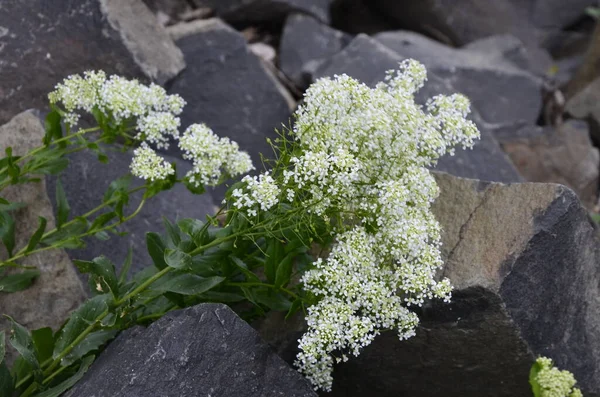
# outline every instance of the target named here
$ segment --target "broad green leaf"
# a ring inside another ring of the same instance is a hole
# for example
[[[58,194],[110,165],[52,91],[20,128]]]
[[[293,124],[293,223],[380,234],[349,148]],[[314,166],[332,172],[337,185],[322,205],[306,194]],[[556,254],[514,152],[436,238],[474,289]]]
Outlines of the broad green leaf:
[[[254,300],[262,304],[272,310],[281,311],[288,311],[291,307],[291,303],[286,297],[279,293],[270,289],[261,288],[253,290]]]
[[[98,317],[108,310],[107,302],[109,295],[105,295],[96,296],[88,300],[75,311],[71,315],[69,319],[61,331],[59,336],[56,341],[53,355],[54,360],[89,326],[95,323]]]
[[[54,159],[46,161],[46,162],[35,168],[35,173],[38,174],[53,175],[57,175],[67,168],[69,164],[68,158],[64,157],[59,157]]]
[[[11,328],[9,342],[28,363],[35,369],[39,369],[40,367],[35,351],[33,340],[29,331],[24,327],[16,322],[12,317],[5,315],[5,317],[9,319],[11,323]]]
[[[539,372],[542,368],[540,364],[536,361],[532,366],[530,371],[529,378],[529,382],[532,388],[532,392],[534,397],[541,397],[541,387],[538,382],[537,380],[537,376]]]
[[[101,241],[106,241],[110,239],[110,236],[107,231],[99,231],[94,234],[94,237]]]
[[[229,253],[225,251],[221,251],[218,247],[214,247],[207,250],[201,254],[193,257],[190,272],[204,277],[208,277],[217,275],[224,262],[227,262]]]
[[[22,357],[24,356],[18,356],[14,362],[10,370],[15,384],[24,378],[32,373],[33,369],[31,365]]]
[[[166,249],[164,252],[164,260],[166,264],[170,267],[179,269],[180,268],[190,268],[192,264],[192,257],[188,254],[184,252],[177,248],[175,249]]]
[[[45,231],[47,223],[47,221],[44,217],[38,216],[39,224],[38,228],[37,229],[32,236],[29,241],[25,251],[27,253],[35,249],[35,248],[40,241]]]
[[[81,358],[85,356],[89,353],[98,349],[107,342],[113,339],[119,331],[117,330],[99,330],[101,331],[92,332],[67,355],[63,360],[62,365],[70,365]]]
[[[266,254],[266,259],[264,268],[265,270],[265,275],[270,283],[274,283],[276,278],[277,269],[282,260],[284,256],[284,248],[283,244],[279,241],[275,239],[271,239],[268,243]]]
[[[66,391],[75,385],[83,376],[93,362],[96,356],[90,355],[83,359],[77,372],[73,376],[66,380],[62,382],[58,385],[35,395],[35,397],[58,397]]]
[[[105,193],[103,199],[104,204],[117,196],[125,197],[122,195],[127,192],[131,183],[132,179],[131,173],[126,175],[115,180],[111,183]]]
[[[94,285],[94,289],[98,292],[103,293],[111,292],[115,298],[118,296],[118,279],[117,279],[115,266],[108,258],[101,256],[89,261],[74,260],[74,262],[78,269],[83,273],[89,273],[91,276],[91,281]]]
[[[185,218],[178,221],[177,225],[181,231],[191,237],[195,241],[194,237],[200,233],[205,227],[205,223],[197,219],[189,218]]]
[[[198,295],[210,290],[225,280],[223,277],[215,277],[205,278],[195,275],[187,273],[177,275],[166,282],[158,286],[156,290],[163,292],[172,292],[184,295]]]
[[[275,281],[275,286],[279,288],[280,287],[285,287],[290,281],[294,260],[296,256],[306,251],[306,247],[301,247],[286,255],[281,261],[277,267]]]
[[[129,273],[132,263],[133,252],[131,246],[128,249],[127,255],[125,260],[121,268],[118,279],[119,285],[123,285],[126,282],[128,273]]]
[[[246,277],[246,281],[249,282],[254,282],[261,283],[261,281],[259,277],[251,271],[248,268],[247,264],[245,263],[240,259],[234,256],[230,256],[231,261],[239,268]]]
[[[13,251],[15,246],[15,224],[14,220],[11,215],[7,212],[0,212],[0,236],[5,247],[10,257],[14,256],[13,255]]]
[[[41,329],[33,330],[31,334],[38,360],[41,363],[52,357],[54,346],[54,340],[52,328],[46,327]]]
[[[63,224],[67,222],[69,215],[70,211],[70,207],[67,200],[66,195],[61,182],[60,179],[57,179],[56,184],[56,197],[57,207],[56,228],[60,230]]]
[[[245,299],[245,296],[239,294],[227,292],[211,291],[207,291],[199,296],[204,300],[213,302],[226,303],[232,303],[242,301]]]
[[[23,272],[2,277],[0,277],[0,292],[10,293],[20,291],[25,289],[29,287],[33,282],[41,273],[37,270],[25,270]]]
[[[95,218],[92,224],[89,229],[90,232],[94,231],[101,228],[117,216],[117,215],[114,211],[110,211],[112,212],[105,213]]]
[[[181,237],[179,231],[179,229],[174,226],[166,217],[163,217],[163,220],[164,226],[167,232],[168,241],[167,245],[174,248],[178,246],[181,241]]]
[[[62,227],[60,231],[57,231],[47,236],[42,238],[42,243],[49,245],[55,245],[62,241],[68,240],[72,240],[72,236],[77,236],[87,231],[89,224],[86,218],[80,217],[76,217],[74,221]]]
[[[14,391],[14,381],[9,370],[3,360],[0,364],[0,397],[9,397],[13,395]]]
[[[152,232],[148,232],[146,235],[146,243],[149,254],[153,261],[155,266],[160,270],[164,269],[167,265],[165,258],[165,245],[163,242],[161,237],[156,233]]]
[[[297,312],[302,306],[302,300],[300,299],[295,299],[289,309],[285,317],[285,320],[289,319],[289,318]]]
[[[43,143],[46,147],[50,144],[53,139],[60,139],[62,136],[61,120],[61,116],[59,112],[55,110],[50,111],[45,118],[45,134],[43,138]]]

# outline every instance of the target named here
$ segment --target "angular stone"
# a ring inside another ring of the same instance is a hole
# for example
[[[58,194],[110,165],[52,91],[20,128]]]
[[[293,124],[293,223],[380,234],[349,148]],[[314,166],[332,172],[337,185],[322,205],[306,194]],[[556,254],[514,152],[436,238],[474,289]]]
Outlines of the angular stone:
[[[173,223],[182,218],[193,218],[205,220],[205,216],[214,214],[216,210],[210,194],[196,195],[191,193],[181,184],[176,184],[171,190],[162,192],[146,202],[143,208],[137,216],[120,226],[119,231],[129,233],[124,236],[116,236],[112,234],[109,240],[103,241],[93,237],[87,238],[86,248],[68,251],[73,258],[90,260],[101,255],[108,257],[119,267],[126,257],[130,246],[133,254],[132,274],[153,264],[148,253],[146,243],[146,232],[155,232],[164,235],[163,216]],[[81,215],[101,204],[105,193],[112,181],[127,174],[133,155],[131,151],[123,152],[112,146],[106,153],[109,158],[109,164],[100,163],[93,152],[86,151],[70,154],[70,164],[60,178],[73,215]],[[182,177],[191,167],[189,162],[166,155],[167,161],[176,163],[178,174]],[[132,194],[129,203],[125,210],[126,215],[132,213],[138,206],[142,197],[142,191]],[[56,178],[48,178],[48,191],[56,207],[54,196]],[[143,185],[142,180],[133,177],[131,188]]]
[[[311,79],[345,73],[371,86],[384,79],[386,70],[397,68],[399,62],[404,58],[379,42],[364,35],[359,35],[346,47],[340,52],[323,62],[315,72]],[[477,142],[472,150],[457,149],[455,156],[444,156],[438,164],[437,169],[451,173],[458,176],[503,182],[516,182],[522,179],[487,129],[486,125],[477,114],[479,110],[475,103],[472,116],[479,126],[481,133],[481,140]],[[460,91],[453,86],[452,79],[440,76],[434,71],[428,71],[428,83],[417,93],[417,102],[424,103],[426,99],[438,94],[452,94]],[[493,97],[488,97],[489,102],[493,102]]]
[[[226,306],[221,304],[202,304],[190,308],[169,313],[147,328],[137,327],[124,332],[102,353],[80,382],[64,396],[96,396],[135,397],[148,395],[182,397],[200,396],[273,397],[278,396],[303,397],[316,396],[308,382],[274,353],[252,328]]]
[[[257,57],[250,52],[242,35],[219,20],[213,19],[204,21],[198,21],[173,27],[170,31],[177,44],[185,54],[187,67],[170,85],[169,94],[178,93],[188,102],[180,119],[184,128],[194,123],[206,123],[218,136],[227,136],[238,143],[241,149],[249,152],[257,169],[261,169],[260,153],[273,153],[265,138],[276,138],[275,129],[288,124],[290,117],[290,112],[286,100]]]
[[[288,78],[289,78],[299,87],[306,88],[309,84],[309,77],[305,74],[305,69],[310,66],[310,62],[316,62],[324,58],[329,57],[340,51],[350,40],[350,36],[322,24],[313,18],[309,16],[298,14],[292,14],[287,19],[281,38],[279,54],[280,63],[280,68]]]
[[[600,77],[591,83],[566,102],[565,110],[572,116],[581,119],[586,119],[590,124],[590,131],[593,139],[596,143],[600,142]]]
[[[517,68],[535,73],[533,65],[535,61],[531,59],[531,55],[520,39],[510,34],[500,34],[483,38],[472,42],[460,48],[461,49],[475,52],[486,55],[489,61],[488,65],[493,65],[497,63],[503,64],[507,62],[512,64]]]
[[[321,21],[327,24],[330,22],[330,7],[333,0],[193,0],[197,6],[212,8],[218,16],[229,23],[234,24],[246,25],[264,22],[270,22],[283,21],[289,13],[296,12],[312,15]]]
[[[435,175],[441,192],[432,209],[442,226],[442,255],[445,263],[442,274],[450,279],[455,288],[451,303],[431,302],[420,309],[421,322],[414,337],[401,342],[392,331],[381,335],[357,357],[336,366],[332,396],[426,396],[481,396],[481,390],[493,390],[493,396],[526,396],[531,394],[528,378],[531,365],[537,355],[552,357],[558,367],[573,372],[585,396],[600,392],[600,297],[599,240],[585,210],[573,192],[562,185],[530,183],[506,185],[459,178],[441,173]],[[279,330],[287,326],[282,321],[272,320],[255,326],[283,357],[294,357],[297,349],[295,342],[302,329],[301,321],[295,320],[285,337]]]
[[[35,329],[49,326],[56,330],[60,327],[70,312],[78,307],[85,298],[86,294],[75,269],[65,251],[61,249],[54,249],[29,256],[18,262],[23,265],[38,267],[40,275],[28,289],[13,293],[0,293],[0,313],[12,316],[16,321],[30,329]],[[42,177],[41,182],[10,186],[0,192],[1,197],[12,202],[22,202],[28,206],[12,212],[15,222],[15,248],[18,250],[25,246],[39,225],[38,217],[41,216],[47,219],[47,231],[55,228],[55,220],[51,203],[46,192],[46,186]],[[44,131],[39,119],[32,112],[25,112],[16,116],[8,123],[0,127],[0,149],[3,154],[7,147],[12,147],[14,155],[22,155],[41,144]],[[0,329],[8,329],[7,319],[0,316]],[[13,351],[9,350],[8,362],[15,357]],[[2,248],[2,260],[7,258],[4,248]]]
[[[457,49],[446,46],[416,33],[404,31],[378,33],[374,38],[404,58],[417,59],[427,67],[428,71],[448,80],[456,90],[466,95],[471,101],[484,121],[494,124],[519,121],[535,123],[541,110],[541,99],[542,81],[524,70],[516,68],[513,63],[504,59],[502,50],[496,48],[492,51],[486,51],[470,50]]]
[[[26,1],[18,0],[3,0],[0,5],[0,123],[5,122],[20,111],[31,108],[47,108],[47,95],[59,81],[69,75],[92,69],[101,69],[107,72],[144,79],[152,79],[161,84],[178,74],[185,66],[182,54],[175,46],[151,12],[141,0],[88,0],[75,2],[64,0],[55,1],[51,4],[43,0]]]
[[[496,137],[523,177],[527,180],[533,182],[546,182],[563,184],[574,190],[588,209],[593,209],[597,201],[598,182],[600,161],[600,153],[591,143],[587,123],[580,120],[571,119],[556,128],[531,126],[525,129],[534,131],[525,133],[517,131],[511,136]]]

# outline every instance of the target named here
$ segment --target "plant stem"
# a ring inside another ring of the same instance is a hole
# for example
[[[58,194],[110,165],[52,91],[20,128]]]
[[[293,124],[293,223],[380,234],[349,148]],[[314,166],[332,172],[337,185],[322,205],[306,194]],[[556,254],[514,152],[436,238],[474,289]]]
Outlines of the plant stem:
[[[224,284],[226,286],[236,286],[240,287],[249,286],[249,287],[253,286],[257,286],[264,287],[281,291],[289,295],[295,299],[301,299],[298,295],[291,291],[285,288],[276,286],[271,284],[255,282],[229,282]]]

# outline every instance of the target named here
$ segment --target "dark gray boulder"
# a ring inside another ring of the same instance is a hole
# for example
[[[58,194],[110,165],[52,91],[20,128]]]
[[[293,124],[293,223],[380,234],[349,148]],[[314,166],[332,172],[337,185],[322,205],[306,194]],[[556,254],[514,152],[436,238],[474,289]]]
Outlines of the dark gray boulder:
[[[428,71],[446,80],[458,91],[468,96],[484,121],[494,124],[521,121],[534,124],[538,117],[541,109],[542,81],[525,70],[517,68],[514,63],[504,59],[507,50],[489,45],[490,38],[483,48],[479,45],[466,50],[449,47],[416,33],[404,31],[378,33],[374,38],[404,58],[412,58],[420,61],[427,67]]]
[[[483,138],[477,142],[472,150],[457,149],[455,156],[446,156],[441,159],[437,167],[438,170],[445,171],[458,176],[503,182],[515,182],[523,180],[487,129],[486,124],[481,120],[478,107],[474,104],[472,117],[479,127]],[[321,63],[312,76],[313,80],[320,77],[345,73],[369,85],[373,85],[385,78],[385,70],[396,69],[399,62],[405,58],[396,53],[376,40],[360,34],[350,44],[337,54]],[[452,85],[452,80],[445,76],[440,76],[434,71],[428,71],[428,81],[424,88],[420,90],[417,96],[417,101],[423,103],[426,99],[438,94],[449,94],[461,91]],[[488,101],[493,101],[493,97],[488,97]]]
[[[53,1],[39,0],[26,1],[18,0],[2,0],[0,7],[0,123],[5,122],[18,112],[31,108],[43,109],[47,107],[47,95],[57,83],[70,74],[81,73],[86,70],[102,69],[108,73],[153,80],[161,84],[178,74],[185,66],[181,51],[177,49],[151,12],[141,0],[122,1],[118,0]]]
[[[132,273],[153,265],[146,247],[146,232],[166,233],[163,224],[163,216],[172,222],[185,218],[193,218],[205,220],[205,216],[213,214],[217,211],[209,194],[195,195],[191,193],[181,184],[177,184],[173,189],[163,192],[147,201],[141,211],[136,217],[120,226],[119,231],[128,233],[124,236],[116,236],[112,234],[109,240],[100,240],[94,237],[88,238],[86,248],[69,251],[72,258],[90,260],[103,254],[120,267],[126,257],[129,249],[133,252]],[[132,152],[122,152],[119,147],[112,146],[106,150],[109,160],[108,164],[100,163],[93,152],[86,151],[70,154],[70,164],[60,178],[70,206],[72,216],[81,215],[101,204],[103,197],[111,182],[128,173],[132,157]],[[189,162],[166,155],[166,161],[176,162],[178,173],[181,177],[191,168]],[[129,205],[125,210],[125,214],[130,214],[136,209],[142,197],[142,192],[137,192],[130,197]],[[48,192],[56,208],[55,196],[56,178],[48,178]],[[142,180],[133,177],[131,188],[142,185]]]
[[[197,306],[169,313],[147,328],[137,327],[124,332],[102,353],[80,382],[64,396],[111,397],[168,396],[179,397],[205,396],[218,397],[273,397],[277,396],[304,397],[316,396],[308,382],[274,353],[252,328],[224,304],[202,304]]]
[[[522,2],[529,3],[530,17],[532,22],[539,28],[546,29],[559,30],[565,28],[574,23],[585,15],[585,11],[587,7],[595,6],[598,4],[596,0],[569,0],[568,2],[559,0],[516,0]]]
[[[384,397],[401,396],[448,397],[491,395],[503,397],[532,395],[528,380],[530,368],[538,354],[554,359],[558,367],[573,372],[585,396],[600,392],[600,269],[597,264],[600,259],[600,242],[585,210],[573,192],[562,185],[533,183],[507,185],[459,178],[441,173],[435,175],[441,193],[432,208],[442,227],[442,254],[445,264],[440,274],[450,279],[455,288],[451,303],[432,302],[420,309],[421,323],[414,337],[400,342],[394,333],[383,333],[357,357],[335,367],[333,393],[324,395],[352,397],[370,395]],[[294,342],[303,329],[302,320],[296,318],[290,327],[280,318],[270,318],[254,325],[284,358],[294,358],[297,346]],[[287,336],[279,331],[289,329]]]
[[[258,23],[265,23],[282,22],[289,13],[296,12],[308,14],[313,16],[325,23],[330,23],[330,7],[333,0],[192,0],[197,6],[208,7],[212,8],[219,17],[230,23],[237,25],[248,25]]]
[[[168,90],[170,94],[178,93],[188,102],[180,119],[183,129],[194,123],[206,123],[218,136],[226,136],[237,142],[242,150],[249,152],[257,169],[262,169],[260,153],[268,154],[273,152],[265,138],[274,139],[277,135],[275,130],[289,124],[291,113],[285,98],[274,81],[265,70],[259,59],[250,52],[242,35],[217,19],[213,19],[175,26],[170,31],[178,46],[183,50],[188,67],[174,79]]]
[[[304,88],[310,83],[306,70],[323,58],[329,57],[340,51],[351,40],[350,36],[321,23],[312,17],[300,14],[292,14],[287,19],[282,35],[279,50],[279,64],[281,71],[299,87]]]

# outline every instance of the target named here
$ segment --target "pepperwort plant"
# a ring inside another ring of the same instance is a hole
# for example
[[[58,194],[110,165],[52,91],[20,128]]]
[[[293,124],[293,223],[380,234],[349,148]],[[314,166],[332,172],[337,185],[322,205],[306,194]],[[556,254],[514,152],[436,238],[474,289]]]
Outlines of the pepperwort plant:
[[[49,355],[36,356],[36,336],[14,322],[10,341],[22,355],[12,372],[14,387],[26,397],[42,390],[66,390],[86,370],[98,349],[121,329],[150,322],[168,311],[202,302],[225,302],[249,320],[270,310],[287,311],[287,317],[302,309],[309,326],[300,340],[296,366],[317,389],[331,390],[333,364],[357,355],[381,332],[392,329],[402,340],[414,335],[419,320],[413,308],[432,298],[450,300],[451,282],[435,277],[440,265],[440,227],[429,209],[439,190],[427,167],[456,146],[471,147],[479,135],[476,126],[466,118],[470,102],[462,95],[435,96],[422,107],[414,102],[414,94],[426,81],[425,67],[414,60],[402,61],[398,70],[388,72],[385,81],[371,88],[345,75],[317,80],[307,91],[292,128],[283,130],[273,144],[275,157],[265,161],[269,169],[254,175],[247,175],[229,188],[219,212],[205,221],[186,219],[165,223],[166,234],[147,233],[147,245],[154,265],[128,280],[123,271],[117,276],[114,265],[105,257],[76,262],[80,270],[89,273],[94,296],[76,311],[58,332],[47,337]],[[205,126],[192,126],[177,140],[186,157],[194,162],[194,171],[183,181],[197,191],[252,168],[248,159],[233,143],[213,135]],[[167,144],[166,136],[175,136],[176,123],[163,114],[139,118],[141,146],[137,149],[131,172],[153,184],[170,183],[171,170],[151,147]],[[65,106],[69,120],[72,109],[87,109],[81,100]],[[118,109],[128,118],[135,110],[125,106]],[[114,97],[120,99],[124,91],[115,88]]]

